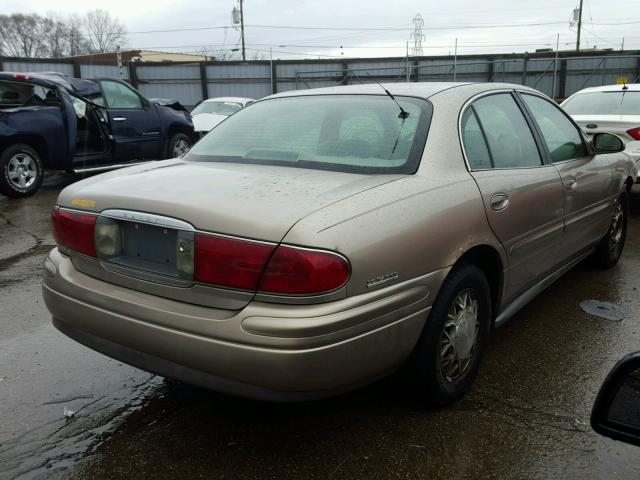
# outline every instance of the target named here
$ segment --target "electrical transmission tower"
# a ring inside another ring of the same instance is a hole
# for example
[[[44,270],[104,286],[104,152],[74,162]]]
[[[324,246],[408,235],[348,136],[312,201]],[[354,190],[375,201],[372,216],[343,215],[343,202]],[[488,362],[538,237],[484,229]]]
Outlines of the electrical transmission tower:
[[[424,24],[424,21],[421,14],[416,14],[412,21],[414,27],[414,31],[410,34],[410,40],[413,44],[411,55],[415,57],[423,55],[422,43],[425,37],[422,32],[422,28]]]

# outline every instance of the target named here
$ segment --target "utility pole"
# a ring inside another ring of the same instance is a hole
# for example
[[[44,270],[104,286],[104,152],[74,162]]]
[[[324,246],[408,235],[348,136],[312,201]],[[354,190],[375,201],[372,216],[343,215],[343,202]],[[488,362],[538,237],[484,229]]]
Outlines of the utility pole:
[[[406,45],[406,82],[409,82],[410,80],[410,75],[409,56],[409,43],[407,40]]]
[[[242,58],[244,62],[246,60],[245,45],[244,23],[243,10],[243,0],[239,0],[240,10],[241,35],[242,47]],[[581,6],[582,4],[582,0],[581,1]]]
[[[552,86],[551,94],[551,98],[555,100],[556,80],[557,69],[557,65],[559,49],[559,32],[557,35],[556,49],[554,63],[554,68]]]
[[[453,74],[453,79],[454,83],[456,81],[457,73],[457,57],[458,45],[458,41],[457,36],[455,40],[454,55]]]
[[[123,64],[122,59],[121,53],[121,49],[119,45],[117,45],[116,48],[116,55],[117,65],[119,70],[119,74],[120,80],[124,80]]]
[[[578,16],[577,35],[576,48],[576,52],[580,52],[580,39],[581,35],[582,19],[583,4],[583,0],[580,0]]]

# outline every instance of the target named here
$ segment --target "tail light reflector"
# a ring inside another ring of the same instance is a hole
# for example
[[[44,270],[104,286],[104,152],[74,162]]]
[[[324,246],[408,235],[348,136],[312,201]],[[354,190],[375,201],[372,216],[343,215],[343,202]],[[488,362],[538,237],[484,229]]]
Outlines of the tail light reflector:
[[[249,290],[255,290],[265,266],[276,245],[225,237],[198,233],[195,235],[194,280],[201,282],[228,287]]]
[[[269,263],[263,275],[259,286],[259,290],[266,293],[287,294],[314,294],[332,291],[338,289],[346,283],[350,274],[350,266],[347,260],[339,254],[327,251],[313,250],[283,245],[279,245]]]
[[[634,129],[627,130],[627,134],[629,135],[636,140],[640,140],[640,127],[635,127],[637,128],[632,128]]]
[[[94,236],[96,220],[96,215],[92,214],[87,214],[62,210],[56,207],[52,212],[53,234],[57,244],[61,246],[89,256],[96,257],[96,253]]]

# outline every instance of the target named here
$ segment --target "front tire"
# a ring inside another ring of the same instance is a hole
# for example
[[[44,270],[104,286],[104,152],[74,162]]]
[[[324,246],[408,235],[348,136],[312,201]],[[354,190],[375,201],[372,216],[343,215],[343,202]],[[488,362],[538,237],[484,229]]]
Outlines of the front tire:
[[[485,349],[491,326],[492,313],[490,287],[485,275],[477,266],[469,264],[460,264],[451,271],[442,286],[430,313],[418,343],[409,361],[410,380],[418,394],[431,405],[444,406],[452,404],[461,398],[469,389],[477,375],[479,365]]]
[[[172,136],[169,141],[168,146],[167,154],[167,158],[178,158],[187,153],[191,146],[191,141],[189,137],[185,134],[181,133],[177,133]]]
[[[623,192],[617,199],[611,224],[606,234],[597,246],[592,258],[596,266],[603,268],[610,268],[616,265],[622,253],[626,238],[628,217],[629,215],[629,196],[627,192]]]
[[[25,144],[14,144],[6,148],[0,156],[0,193],[10,198],[17,198],[31,196],[39,189],[42,183],[44,175],[44,170],[40,156],[36,150]]]

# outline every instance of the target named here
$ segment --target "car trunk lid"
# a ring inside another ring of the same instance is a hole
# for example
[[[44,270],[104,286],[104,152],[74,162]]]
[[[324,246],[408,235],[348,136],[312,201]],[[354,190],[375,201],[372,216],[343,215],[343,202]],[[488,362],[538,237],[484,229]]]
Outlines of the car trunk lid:
[[[626,142],[636,140],[627,133],[628,130],[640,127],[640,115],[574,115],[572,117],[585,132],[590,137],[597,133],[610,133],[618,135]]]
[[[59,206],[92,211],[119,223],[124,233],[123,254],[113,258],[101,258],[99,262],[77,262],[77,268],[107,281],[150,293],[158,291],[152,284],[166,284],[174,299],[215,307],[240,309],[253,298],[255,291],[242,291],[201,285],[184,278],[177,269],[176,246],[191,226],[197,231],[208,232],[245,239],[253,239],[277,244],[295,223],[309,214],[357,193],[394,180],[402,175],[365,175],[284,167],[170,160],[120,170],[74,184],[63,191],[59,199]]]

